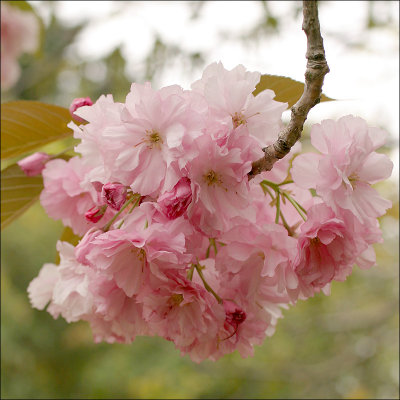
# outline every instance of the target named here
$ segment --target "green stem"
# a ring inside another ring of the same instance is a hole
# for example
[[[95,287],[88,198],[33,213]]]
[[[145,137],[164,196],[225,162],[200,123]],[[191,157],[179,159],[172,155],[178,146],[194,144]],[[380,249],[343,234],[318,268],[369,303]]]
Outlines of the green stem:
[[[222,304],[222,300],[218,295],[210,286],[206,281],[201,270],[201,268],[199,264],[195,264],[194,266],[196,269],[203,283],[206,290],[213,294],[214,298],[215,297],[219,304]]]
[[[268,180],[263,180],[263,181],[259,183],[266,185],[267,185],[274,189],[276,191],[280,189],[278,187],[279,185],[275,183]]]
[[[278,190],[276,198],[277,199],[276,206],[276,214],[275,223],[277,224],[279,223],[280,209],[280,193]]]
[[[194,269],[194,266],[193,264],[189,270],[188,269],[187,277],[191,282],[193,278]]]
[[[137,198],[135,197],[133,197],[127,201],[124,205],[104,227],[102,228],[104,232],[107,232],[112,224],[119,216],[128,206],[133,201]]]
[[[280,215],[282,222],[283,225],[288,232],[289,236],[294,236],[294,233],[290,226],[288,224],[284,217],[282,212],[280,212]]]
[[[307,219],[303,212],[306,214],[306,212],[303,207],[302,207],[289,195],[285,192],[283,192],[283,194],[291,203],[298,212],[304,221],[308,220]]]
[[[280,186],[292,183],[295,181],[291,180],[287,180],[289,181],[285,181],[279,184],[276,185],[279,186]]]
[[[210,240],[210,244],[213,246],[214,250],[215,256],[217,255],[217,249],[215,241],[215,239],[213,238],[208,239]]]

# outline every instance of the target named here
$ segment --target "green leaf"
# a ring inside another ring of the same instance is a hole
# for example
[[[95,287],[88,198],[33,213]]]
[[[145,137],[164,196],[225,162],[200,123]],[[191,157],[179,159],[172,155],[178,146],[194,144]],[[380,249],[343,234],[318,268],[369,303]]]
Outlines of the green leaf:
[[[66,126],[72,120],[68,109],[57,106],[34,101],[28,101],[20,100],[5,103],[1,105],[1,158],[4,159],[20,155],[36,149],[46,144],[72,135],[72,130]]]
[[[281,102],[288,102],[288,108],[292,107],[300,98],[303,92],[304,88],[304,83],[299,82],[287,77],[272,75],[262,75],[260,81],[257,85],[255,90],[253,92],[254,97],[259,93],[267,89],[270,89],[274,91],[276,96],[275,96],[274,100]],[[333,101],[334,99],[330,98],[323,94],[321,96],[321,102],[326,101]]]
[[[41,175],[33,177],[27,177],[17,164],[14,164],[1,171],[1,230],[26,211],[32,205],[37,201],[43,188],[43,180]]]
[[[12,0],[14,1],[6,1],[6,3],[23,11],[29,11],[33,12],[34,11],[31,5],[26,1],[16,0]]]
[[[75,246],[78,244],[81,239],[81,236],[76,235],[70,227],[66,227],[63,231],[59,240],[62,241],[67,242]],[[55,264],[59,264],[60,260],[59,253],[57,252]]]

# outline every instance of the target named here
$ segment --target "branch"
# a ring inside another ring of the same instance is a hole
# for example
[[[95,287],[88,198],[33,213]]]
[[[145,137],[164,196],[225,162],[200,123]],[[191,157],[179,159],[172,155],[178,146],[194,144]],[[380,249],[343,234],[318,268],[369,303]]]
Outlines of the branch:
[[[252,170],[248,173],[249,180],[263,171],[270,171],[276,161],[282,158],[289,153],[291,148],[300,138],[304,123],[307,118],[309,110],[320,102],[322,87],[325,75],[330,71],[326,61],[318,16],[317,0],[303,0],[303,23],[302,27],[307,37],[307,53],[306,51],[307,65],[305,75],[305,84],[303,93],[301,97],[291,109],[291,118],[289,124],[280,132],[277,141],[263,149],[265,156],[262,158],[252,163]]]

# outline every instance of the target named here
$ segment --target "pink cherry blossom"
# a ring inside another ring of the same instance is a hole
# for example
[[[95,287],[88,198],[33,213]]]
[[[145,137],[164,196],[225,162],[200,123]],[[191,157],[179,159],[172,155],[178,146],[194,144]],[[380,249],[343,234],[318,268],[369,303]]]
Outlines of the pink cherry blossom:
[[[361,221],[383,215],[391,205],[390,201],[383,199],[371,185],[390,176],[394,165],[387,156],[372,151],[384,143],[385,133],[374,128],[369,128],[364,120],[351,116],[346,116],[337,121],[327,120],[313,126],[311,133],[312,144],[323,154],[302,154],[293,161],[292,176],[296,184],[304,188],[314,188],[327,204],[335,210],[341,209],[350,210]],[[377,137],[380,132],[381,138]]]
[[[35,176],[40,175],[45,166],[45,163],[50,159],[50,155],[46,153],[42,152],[36,152],[29,156],[22,159],[17,163],[23,171],[27,176]]]
[[[38,277],[33,280],[28,288],[30,299],[33,306],[42,309],[50,301],[47,310],[55,319],[60,315],[69,322],[75,321],[86,318],[92,311],[93,297],[89,289],[89,283],[93,276],[94,272],[89,268],[78,263],[75,258],[73,246],[65,242],[57,242],[57,249],[60,254],[60,266],[57,267],[52,264],[45,264]]]
[[[201,286],[188,280],[177,274],[173,274],[167,284],[155,281],[152,285],[147,287],[146,292],[141,293],[138,297],[139,302],[143,303],[143,318],[148,321],[152,332],[173,342],[184,354],[188,352],[192,359],[197,362],[201,361],[209,356],[210,346],[206,344],[216,342],[218,330],[225,318],[223,306],[217,303],[216,299]]]
[[[44,185],[44,188],[40,196],[41,203],[49,216],[54,219],[61,219],[65,225],[71,227],[76,234],[82,235],[90,228],[94,226],[92,222],[87,221],[85,217],[85,213],[94,206],[101,204],[99,195],[90,183],[85,181],[85,175],[88,169],[79,157],[74,157],[67,161],[60,159],[55,159],[47,162],[45,168],[42,172]],[[105,218],[109,218],[113,213],[108,209]],[[101,224],[100,220],[97,224]]]
[[[101,97],[92,105],[85,99],[76,99],[71,112],[88,123],[80,125],[69,124],[79,142],[75,149],[80,157],[47,161],[42,172],[44,185],[40,200],[49,216],[61,220],[82,238],[76,247],[59,241],[60,265],[46,264],[27,289],[33,307],[47,310],[55,319],[60,315],[69,322],[84,320],[90,324],[95,342],[130,343],[139,335],[160,336],[173,343],[182,354],[186,354],[195,362],[214,360],[237,350],[242,357],[254,355],[254,347],[273,334],[283,310],[319,292],[330,294],[331,281],[344,281],[356,265],[365,270],[376,263],[373,244],[383,241],[377,218],[391,205],[370,186],[390,175],[393,164],[385,156],[374,151],[385,142],[382,133],[378,128],[369,128],[363,119],[347,116],[337,121],[327,120],[312,127],[311,141],[319,152],[296,156],[301,146],[294,146],[290,154],[275,164],[273,169],[248,181],[252,163],[263,156],[262,146],[273,142],[282,126],[281,115],[286,105],[273,100],[274,94],[270,89],[253,96],[261,75],[239,66],[228,72],[221,63],[206,67],[202,77],[187,91],[176,85],[154,90],[149,83],[133,85],[124,103],[115,103],[111,95]]]
[[[249,204],[248,191],[249,189],[247,175],[251,167],[250,161],[244,161],[241,156],[240,148],[221,148],[206,134],[196,139],[195,143],[198,149],[198,155],[187,165],[188,175],[194,187],[192,204],[187,211],[191,221],[199,230],[213,237],[220,231],[228,229],[233,218],[246,212]]]
[[[278,102],[274,100],[275,94],[272,90],[265,90],[255,97],[252,93],[260,79],[260,73],[247,71],[242,64],[229,71],[225,69],[221,62],[211,64],[204,70],[202,78],[192,84],[192,90],[203,94],[209,105],[210,112],[210,116],[224,122],[229,123],[232,128],[236,128],[243,125],[248,129],[249,134],[253,135],[259,141],[259,145],[264,146],[271,143],[276,139],[280,129],[282,128],[281,118],[282,112],[286,110],[288,104]]]
[[[318,292],[333,280],[344,281],[351,272],[354,263],[359,255],[360,255],[367,249],[368,245],[364,242],[357,239],[354,234],[349,225],[335,215],[333,211],[324,204],[318,204],[308,209],[307,221],[301,227],[301,233],[298,239],[298,253],[293,265],[300,282],[299,286],[301,293],[307,297],[312,296],[314,292]]]

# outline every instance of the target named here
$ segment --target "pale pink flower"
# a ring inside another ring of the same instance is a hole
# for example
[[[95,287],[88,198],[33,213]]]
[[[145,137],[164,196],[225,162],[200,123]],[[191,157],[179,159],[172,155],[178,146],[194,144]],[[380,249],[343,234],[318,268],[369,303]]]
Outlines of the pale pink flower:
[[[247,175],[251,167],[251,162],[242,158],[240,148],[222,148],[216,144],[210,136],[204,135],[197,138],[195,142],[198,149],[198,155],[189,162],[187,166],[189,177],[192,183],[193,200],[191,205],[188,209],[188,215],[192,223],[201,231],[213,237],[219,232],[227,229],[231,226],[232,218],[247,213],[250,200],[248,196],[249,187]]]
[[[2,1],[1,4],[1,88],[4,90],[11,88],[17,81],[20,75],[20,68],[18,62],[18,58],[24,53],[32,53],[37,49],[39,41],[39,24],[37,19],[33,13],[21,10]]]
[[[100,275],[100,278],[92,281],[89,286],[93,294],[93,314],[88,318],[93,334],[95,343],[103,341],[110,343],[120,342],[121,343],[130,343],[139,335],[151,335],[148,324],[142,317],[143,311],[143,305],[138,303],[136,296],[131,297],[127,296],[123,290],[119,288],[115,281],[104,275]]]
[[[74,157],[67,161],[60,159],[55,159],[47,162],[45,168],[42,172],[44,185],[44,188],[40,196],[40,200],[42,205],[49,216],[54,219],[61,219],[65,225],[71,227],[76,234],[83,235],[90,228],[94,226],[92,222],[87,221],[85,217],[85,213],[94,206],[101,205],[100,196],[89,182],[85,181],[86,175],[91,168],[85,166],[80,157]],[[114,214],[108,208],[105,219],[110,217]]]
[[[314,292],[318,292],[333,280],[344,281],[348,275],[352,272],[353,265],[359,255],[360,255],[367,249],[368,245],[363,241],[358,240],[355,234],[345,222],[336,216],[332,210],[324,204],[318,204],[308,209],[307,221],[301,227],[301,233],[298,239],[298,253],[294,265],[295,272],[299,279],[299,289],[305,297],[313,296]]]
[[[390,201],[383,199],[370,185],[387,178],[391,175],[393,164],[387,156],[372,151],[383,144],[386,133],[375,128],[369,128],[364,120],[349,115],[341,118],[337,121],[327,120],[313,126],[311,132],[312,144],[323,154],[302,154],[293,160],[292,176],[296,184],[304,188],[315,188],[317,192],[334,211],[341,209],[350,210],[361,221],[383,215],[391,205]]]
[[[93,297],[89,289],[89,283],[93,278],[94,272],[89,268],[77,262],[74,255],[74,250],[73,246],[66,242],[57,242],[57,249],[60,254],[60,264],[57,268],[54,264],[45,264],[40,272],[38,277],[33,280],[28,287],[28,291],[32,305],[37,308],[42,309],[50,301],[47,310],[55,319],[60,315],[68,322],[77,321],[85,318],[92,313]]]
[[[58,268],[55,264],[45,263],[41,269],[38,276],[31,281],[28,287],[28,293],[31,304],[34,307],[42,311],[52,298],[53,294],[54,287],[59,278],[59,272]]]
[[[95,182],[105,183],[114,181],[119,182],[118,173],[114,165],[116,155],[120,146],[117,140],[107,136],[106,133],[118,129],[122,129],[121,113],[124,106],[122,103],[114,102],[112,95],[102,96],[91,106],[82,106],[75,111],[75,115],[89,122],[87,124],[78,126],[72,120],[68,125],[74,132],[74,137],[80,140],[79,144],[75,147],[75,151],[81,154],[83,163],[90,168],[88,172],[88,181]]]
[[[126,221],[121,228],[98,234],[90,233],[83,243],[77,247],[81,253],[80,257],[86,261],[95,269],[115,280],[116,284],[130,297],[140,292],[149,273],[155,274],[160,278],[165,280],[165,271],[172,269],[181,269],[186,270],[193,256],[185,254],[185,232],[188,222],[176,220],[163,224],[153,222],[146,213],[147,206],[145,202],[133,215],[126,217]]]
[[[93,103],[89,96],[85,98],[77,98],[72,101],[70,106],[69,109],[71,115],[76,121],[81,122],[87,122],[82,118],[75,114],[75,111],[79,108],[85,106],[89,106],[93,105]]]
[[[200,285],[190,281],[174,273],[167,282],[155,281],[146,290],[138,296],[138,301],[143,304],[143,317],[149,324],[152,332],[174,342],[176,346],[184,353],[189,353],[193,360],[198,362],[203,360],[209,356],[210,344],[216,343],[217,333],[225,318],[223,306],[217,303],[216,299]],[[200,347],[203,352],[198,352]]]
[[[210,113],[210,117],[229,124],[233,129],[243,125],[248,129],[249,134],[253,135],[258,141],[259,145],[264,146],[275,141],[282,126],[281,118],[282,112],[286,110],[288,104],[278,102],[274,100],[275,94],[272,90],[265,90],[254,97],[252,93],[260,79],[260,72],[248,72],[243,65],[239,65],[230,71],[225,69],[221,62],[210,64],[204,71],[201,79],[193,83],[191,87],[193,91],[203,94],[209,105]]]
[[[160,196],[157,201],[160,206],[163,213],[170,219],[174,219],[178,217],[183,215],[190,204],[192,200],[192,192],[191,188],[190,179],[183,177],[178,182],[173,188],[172,190],[164,193]]]
[[[114,160],[120,182],[130,186],[133,192],[137,192],[143,195],[157,196],[161,190],[170,190],[177,183],[181,176],[173,164],[178,163],[180,158],[184,153],[185,136],[199,136],[201,127],[197,113],[188,106],[182,89],[176,85],[157,90],[152,89],[149,82],[143,85],[132,84],[131,90],[126,99],[126,103],[122,113],[123,127],[105,132],[105,137],[118,143]]]
[[[23,171],[27,176],[35,176],[40,175],[45,166],[45,163],[50,159],[50,155],[46,153],[42,152],[36,152],[31,155],[26,157],[22,159],[17,163]]]

